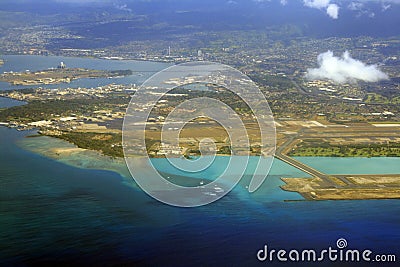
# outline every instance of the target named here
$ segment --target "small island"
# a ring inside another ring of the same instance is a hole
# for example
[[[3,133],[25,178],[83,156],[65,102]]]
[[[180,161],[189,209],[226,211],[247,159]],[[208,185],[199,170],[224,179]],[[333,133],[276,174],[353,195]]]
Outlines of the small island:
[[[127,76],[132,74],[132,70],[116,70],[112,71],[98,70],[79,68],[66,68],[65,64],[62,62],[57,68],[53,68],[46,70],[37,71],[33,72],[29,71],[21,72],[5,72],[0,75],[0,81],[9,83],[13,85],[34,85],[68,83],[70,83],[72,80],[84,78],[113,78]]]

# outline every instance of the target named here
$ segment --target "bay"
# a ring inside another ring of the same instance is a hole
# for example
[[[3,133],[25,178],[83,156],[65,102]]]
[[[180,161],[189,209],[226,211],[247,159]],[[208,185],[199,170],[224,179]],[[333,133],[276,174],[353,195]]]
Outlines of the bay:
[[[22,132],[0,126],[0,266],[9,266],[205,266],[252,266],[261,264],[256,257],[257,252],[267,244],[270,249],[320,249],[335,248],[338,238],[346,238],[350,248],[369,249],[376,253],[396,254],[399,259],[400,223],[400,200],[322,201],[306,201],[298,194],[281,190],[281,177],[309,177],[298,170],[278,160],[274,160],[269,176],[259,190],[252,194],[247,191],[248,180],[242,179],[234,190],[220,200],[207,206],[190,209],[172,207],[156,201],[142,191],[129,175],[123,161],[113,160],[93,151],[80,150],[67,142],[47,137],[26,138],[36,131]],[[68,66],[111,70],[116,69],[127,69],[138,70],[131,76],[120,79],[118,83],[140,83],[154,72],[163,69],[167,64],[143,62],[32,56],[3,56],[5,63],[0,72],[9,71],[39,70],[57,66],[61,60]],[[399,173],[399,158],[316,158],[297,158],[323,172],[344,174]],[[84,79],[56,86],[76,87],[95,86],[110,83],[114,79]],[[179,175],[168,168],[164,160],[156,159],[154,164],[161,170],[171,175]],[[3,106],[23,104],[6,99],[0,99]],[[22,89],[2,83],[0,89]],[[210,170],[203,178],[209,178],[220,170]],[[282,266],[279,262],[263,262],[269,266]],[[328,266],[338,266],[337,262],[323,262]],[[222,168],[225,157],[217,157]],[[289,264],[284,265],[306,266],[310,264]]]
[[[22,101],[15,100],[10,98],[2,97],[0,97],[0,108],[7,108],[15,106],[18,106],[26,104],[26,102]]]
[[[21,85],[15,86],[5,82],[0,82],[0,90],[11,90],[29,88],[76,88],[81,87],[92,88],[107,85],[112,83],[130,85],[140,85],[153,74],[171,65],[169,63],[164,63],[144,61],[126,60],[113,60],[86,58],[67,57],[59,56],[46,56],[24,55],[4,55],[0,57],[4,60],[4,65],[0,66],[0,73],[13,71],[14,72],[45,70],[51,68],[55,68],[62,62],[64,62],[68,68],[81,68],[101,70],[132,70],[133,74],[125,77],[108,79],[110,78],[99,78],[93,79],[87,78],[74,80],[70,83],[65,83],[46,85],[25,86]]]
[[[279,177],[304,177],[303,173],[280,161],[275,160],[267,180],[255,194],[249,194],[243,182],[221,200],[206,206],[190,209],[172,207],[158,202],[142,192],[128,175],[115,171],[91,169],[85,167],[107,166],[110,159],[99,155],[89,155],[83,158],[81,153],[70,155],[71,161],[63,162],[29,151],[28,143],[32,146],[38,141],[37,147],[47,145],[43,150],[58,146],[62,141],[51,138],[39,139],[25,137],[35,132],[20,132],[0,126],[1,169],[0,208],[2,230],[0,234],[0,262],[1,266],[14,265],[92,265],[111,266],[115,265],[190,266],[210,265],[215,266],[252,266],[258,264],[256,254],[266,243],[271,248],[299,249],[303,248],[326,249],[330,246],[335,247],[336,239],[345,238],[351,248],[370,249],[375,253],[399,253],[398,242],[400,238],[400,202],[396,200],[326,201],[303,201],[299,194],[282,191],[279,186],[283,184]],[[356,171],[359,163],[361,173],[364,159],[351,158],[352,168],[343,168],[341,172]],[[390,160],[385,164],[384,157],[380,163],[394,169],[398,163]],[[318,166],[320,158],[308,159]],[[332,164],[339,158],[330,158]],[[267,264],[274,266],[278,261]],[[289,202],[284,200],[298,200]]]

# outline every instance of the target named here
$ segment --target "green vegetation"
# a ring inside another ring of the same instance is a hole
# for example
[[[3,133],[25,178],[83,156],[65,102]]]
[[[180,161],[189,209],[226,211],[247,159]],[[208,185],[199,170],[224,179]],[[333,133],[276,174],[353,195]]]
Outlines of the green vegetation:
[[[72,113],[80,115],[91,113],[96,110],[106,108],[112,108],[118,105],[124,105],[129,103],[129,96],[120,96],[116,95],[105,98],[87,99],[50,100],[44,100],[42,101],[38,100],[32,101],[25,105],[12,107],[4,110],[0,110],[0,121],[3,122],[15,121],[27,123],[43,120],[48,120],[54,117],[54,115],[63,116],[70,116]]]
[[[326,143],[318,144],[309,142],[305,143],[305,142],[298,147],[293,151],[288,154],[291,156],[315,156],[338,157],[379,157],[383,156],[390,157],[400,157],[400,143],[390,142],[386,144],[365,144],[343,145],[333,145]]]
[[[366,100],[365,98],[365,103],[375,103],[388,104],[390,101],[385,97],[379,94],[375,93],[368,93],[367,96]]]
[[[115,70],[113,71],[108,71],[108,73],[109,73],[111,77],[124,76],[128,76],[133,74],[132,70]]]
[[[270,89],[274,89],[280,91],[289,89],[294,87],[294,84],[289,78],[281,76],[275,76],[267,74],[252,74],[254,75],[249,75],[252,80],[258,84],[269,87]]]
[[[52,136],[51,134],[50,136],[62,139],[74,144],[81,148],[99,151],[105,155],[113,157],[123,157],[123,150],[121,145],[122,141],[122,135],[115,133],[102,133],[80,132],[64,132],[60,135]]]
[[[400,104],[400,96],[396,96],[392,98],[385,97],[379,94],[375,93],[368,93],[364,102],[366,103],[381,104]]]
[[[392,104],[400,104],[400,96],[396,96],[398,97],[394,97],[391,101]]]
[[[220,148],[217,152],[217,154],[231,155],[232,154],[231,149],[231,147],[229,146],[224,146]]]

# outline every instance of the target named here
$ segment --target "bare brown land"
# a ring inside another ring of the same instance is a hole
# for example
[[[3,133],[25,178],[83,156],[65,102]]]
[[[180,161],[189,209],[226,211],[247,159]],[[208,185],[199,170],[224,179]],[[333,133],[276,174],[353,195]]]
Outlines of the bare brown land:
[[[280,187],[284,190],[298,193],[308,200],[348,200],[371,199],[400,199],[400,173],[388,175],[329,175],[300,162],[288,154],[307,140],[311,140],[316,143],[323,142],[340,145],[361,144],[384,144],[388,142],[398,142],[400,138],[400,129],[397,125],[382,128],[367,124],[359,124],[347,125],[347,127],[334,125],[329,127],[315,125],[306,127],[307,122],[284,122],[280,121],[277,130],[277,143],[276,158],[281,160],[311,175],[313,178],[281,178],[286,184]],[[146,142],[150,145],[146,148],[150,156],[161,157],[174,150],[178,156],[185,155],[185,156],[198,155],[199,143],[203,138],[210,138],[215,141],[217,153],[221,155],[229,155],[229,137],[225,129],[212,121],[204,121],[200,124],[198,123],[188,124],[180,133],[180,139],[179,148],[161,144],[161,128],[166,125],[155,123],[149,125],[146,131]],[[94,124],[84,124],[77,127],[75,131],[82,132],[97,133],[92,139],[103,141],[113,130],[115,134],[120,134],[120,130],[110,129]],[[246,123],[252,151],[248,151],[250,155],[256,155],[261,153],[261,148],[257,147],[260,142],[259,130],[250,123]]]
[[[313,178],[281,178],[286,184],[280,187],[284,190],[298,193],[308,200],[343,200],[376,199],[400,199],[400,174],[384,175],[328,175],[312,168],[287,155],[303,143],[310,139],[315,143],[323,143],[340,145],[367,144],[385,144],[389,142],[398,142],[400,135],[400,130],[398,126],[389,127],[384,129],[367,124],[363,125],[353,125],[345,127],[337,127],[320,129],[316,128],[301,129],[296,133],[284,136],[277,150],[276,157],[297,168],[313,176]]]
[[[287,191],[297,192],[305,198],[309,200],[350,200],[373,199],[396,199],[400,198],[400,177],[399,173],[394,175],[362,175],[340,176],[332,176],[332,180],[337,179],[338,183],[334,186],[326,186],[320,178],[281,178],[287,184],[280,187]],[[349,184],[343,184],[341,179],[345,179]]]
[[[179,144],[180,148],[175,148],[177,155],[180,150],[182,150],[181,154],[188,156],[199,155],[199,147],[200,141],[206,138],[212,139],[216,146],[217,153],[221,155],[230,155],[230,146],[231,142],[228,133],[223,127],[212,121],[204,121],[200,125],[198,121],[184,127],[180,133],[179,138]],[[146,140],[151,144],[148,148],[149,155],[156,157],[165,155],[162,153],[163,149],[161,143],[161,125],[154,124],[153,126],[150,126],[146,132]],[[251,151],[243,151],[243,154],[257,155],[261,155],[261,149],[258,145],[260,141],[259,133],[259,129],[253,128],[251,124],[246,124],[250,141]],[[171,146],[168,150],[175,150]],[[168,132],[168,127],[165,128]]]
[[[399,189],[400,171],[394,174],[389,179],[387,175],[359,176],[351,175],[335,176],[324,173],[298,161],[291,156],[305,153],[309,156],[362,156],[368,155],[377,156],[398,155],[397,150],[400,146],[400,125],[397,120],[380,122],[345,122],[337,123],[326,120],[321,116],[306,120],[284,117],[276,119],[277,146],[275,157],[311,175],[314,178],[293,178],[283,179],[287,184],[281,187],[285,190],[298,192],[309,200],[342,199],[400,198]],[[111,157],[123,157],[121,126],[124,111],[129,100],[123,88],[110,86],[98,89],[84,91],[85,98],[81,99],[75,91],[64,90],[39,90],[22,93],[11,91],[3,96],[32,101],[28,105],[4,110],[2,120],[7,126],[25,128],[38,127],[42,134],[64,139],[82,148],[96,150]],[[220,155],[231,155],[231,142],[226,130],[213,120],[202,117],[186,124],[179,136],[179,144],[171,144],[161,142],[161,130],[168,132],[171,126],[164,119],[169,107],[164,105],[147,120],[145,133],[146,148],[140,140],[137,144],[133,143],[130,149],[133,154],[145,152],[154,157],[162,157],[169,155],[178,157],[199,155],[199,143],[205,138],[213,139],[216,147],[209,146]],[[251,149],[243,145],[243,155],[260,155],[272,150],[271,148],[261,144],[260,131],[249,113],[244,111],[240,114],[246,127]],[[172,106],[176,106],[182,99],[178,98],[183,94],[170,96],[166,101]],[[51,98],[64,97],[64,101],[46,100],[49,94]],[[133,142],[144,132],[132,133]],[[97,98],[99,94],[109,95],[107,99]],[[242,136],[238,142],[242,142],[247,136]],[[55,114],[49,115],[49,111]]]

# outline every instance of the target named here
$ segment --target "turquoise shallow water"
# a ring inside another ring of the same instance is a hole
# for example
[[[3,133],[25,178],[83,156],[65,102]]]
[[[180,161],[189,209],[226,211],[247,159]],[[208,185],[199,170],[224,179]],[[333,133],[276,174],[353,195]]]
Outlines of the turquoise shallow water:
[[[281,176],[290,177],[302,176],[301,172],[279,161],[274,161],[270,175],[257,193],[248,194],[245,179],[230,193],[219,201],[199,208],[176,208],[159,203],[138,189],[130,178],[111,171],[77,168],[22,149],[20,144],[29,133],[0,127],[0,158],[1,162],[0,175],[1,180],[0,195],[0,222],[2,229],[0,233],[0,265],[5,266],[55,265],[72,266],[90,265],[105,266],[125,265],[132,266],[253,266],[259,264],[255,255],[265,244],[272,248],[308,248],[323,249],[334,245],[338,238],[345,238],[351,248],[369,248],[375,253],[393,253],[399,255],[398,243],[400,239],[400,204],[399,200],[329,201],[313,202],[305,201],[285,202],[284,200],[302,200],[298,194],[285,192],[279,188]],[[88,166],[92,157],[83,158],[77,153],[72,164],[82,162]],[[364,159],[353,158],[351,164],[355,170]],[[96,157],[97,165],[106,164],[107,158]],[[390,159],[385,166],[393,168],[398,165]],[[271,262],[268,266],[281,265],[277,262]],[[326,261],[325,265],[338,265]],[[29,138],[29,142],[35,142],[35,138]],[[316,157],[314,164],[322,160]]]
[[[325,249],[329,246],[335,247],[336,240],[343,237],[347,240],[350,248],[369,248],[375,253],[396,254],[399,260],[400,222],[400,200],[329,201],[309,202],[296,193],[282,191],[279,186],[283,184],[280,177],[308,177],[303,173],[280,161],[274,161],[268,177],[259,190],[252,194],[247,193],[248,177],[244,177],[233,191],[217,202],[198,208],[175,208],[156,201],[140,190],[130,177],[123,163],[102,156],[95,152],[72,151],[61,155],[51,149],[55,147],[71,148],[75,146],[48,137],[24,138],[33,132],[20,132],[0,126],[0,266],[255,266],[259,265],[282,266],[277,261],[260,264],[256,258],[256,252],[266,244],[271,248],[299,249],[304,248]],[[64,60],[68,66],[97,67],[102,66],[106,69],[158,70],[164,66],[153,63],[48,57],[4,56],[6,63],[0,71],[40,70],[53,66]],[[399,158],[298,158],[303,162],[328,173],[400,173]],[[95,86],[109,83],[110,79],[74,81],[70,86]],[[143,81],[150,72],[145,72],[114,81],[128,84]],[[169,169],[165,161],[157,159],[156,164],[161,171],[187,182],[180,174]],[[204,178],[209,178],[218,172],[218,168],[205,173]],[[341,263],[324,262],[329,266],[345,266]],[[9,88],[7,84],[0,83],[0,90]],[[15,105],[6,99],[4,105]],[[196,177],[196,183],[203,177]],[[365,266],[361,263],[354,266]],[[221,157],[219,161],[227,160]]]
[[[348,158],[312,157],[295,157],[300,161],[326,173],[331,174],[396,174],[400,173],[400,157],[385,157],[363,158]]]

